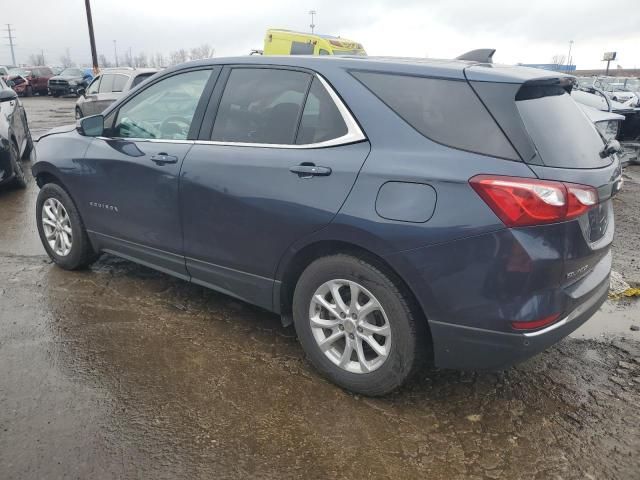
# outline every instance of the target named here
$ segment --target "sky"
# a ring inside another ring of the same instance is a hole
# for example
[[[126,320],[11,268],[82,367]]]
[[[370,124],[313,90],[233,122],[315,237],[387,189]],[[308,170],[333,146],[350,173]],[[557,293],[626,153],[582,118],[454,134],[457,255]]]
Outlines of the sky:
[[[619,0],[611,7],[601,0],[481,0],[225,0],[91,0],[95,33],[98,52],[113,61],[115,39],[119,56],[130,48],[134,55],[144,51],[148,56],[159,52],[166,56],[173,50],[208,44],[215,48],[216,56],[245,55],[253,48],[262,48],[266,28],[285,28],[309,32],[310,9],[316,10],[316,32],[338,35],[362,43],[370,55],[451,58],[474,48],[497,48],[494,61],[498,63],[550,63],[555,55],[568,55],[570,41],[573,40],[571,56],[578,68],[603,68],[602,56],[605,51],[618,51],[618,58],[611,67],[640,68],[640,15],[639,0]],[[67,48],[74,62],[89,64],[91,60],[84,0],[30,0],[25,2],[3,2],[0,12],[2,24],[11,23],[15,38],[16,63],[27,64],[30,55],[43,51],[48,64],[57,65]],[[7,39],[0,40],[0,65],[12,63]]]

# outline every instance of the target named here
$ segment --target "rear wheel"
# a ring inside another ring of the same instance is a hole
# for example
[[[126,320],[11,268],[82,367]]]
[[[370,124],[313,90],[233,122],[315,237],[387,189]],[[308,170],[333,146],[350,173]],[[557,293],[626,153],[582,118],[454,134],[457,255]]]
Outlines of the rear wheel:
[[[33,90],[31,86],[27,86],[25,90],[25,96],[28,97],[32,97],[33,95]]]
[[[12,142],[9,147],[12,169],[13,167],[14,179],[14,184],[19,188],[26,188],[27,184],[27,181],[20,157],[18,148],[16,144]]]
[[[68,270],[73,270],[85,267],[94,262],[99,256],[92,248],[84,226],[74,203],[66,191],[57,184],[49,183],[40,190],[36,204],[37,224],[40,237],[43,245],[50,258],[59,266]]]
[[[399,387],[421,366],[428,350],[428,338],[425,325],[420,316],[415,314],[408,295],[390,275],[371,263],[349,255],[340,254],[321,258],[309,265],[302,274],[295,289],[293,307],[294,321],[297,334],[310,362],[325,376],[335,383],[354,392],[372,396],[383,395]]]

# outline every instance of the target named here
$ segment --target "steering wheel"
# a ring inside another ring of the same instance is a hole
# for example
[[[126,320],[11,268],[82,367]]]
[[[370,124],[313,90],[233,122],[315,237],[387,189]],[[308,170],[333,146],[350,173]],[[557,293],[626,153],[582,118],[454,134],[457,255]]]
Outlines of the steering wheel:
[[[180,116],[171,116],[163,120],[159,128],[162,136],[170,135],[173,136],[178,135],[186,137],[190,126],[190,122],[187,118]],[[182,127],[178,124],[183,124]]]

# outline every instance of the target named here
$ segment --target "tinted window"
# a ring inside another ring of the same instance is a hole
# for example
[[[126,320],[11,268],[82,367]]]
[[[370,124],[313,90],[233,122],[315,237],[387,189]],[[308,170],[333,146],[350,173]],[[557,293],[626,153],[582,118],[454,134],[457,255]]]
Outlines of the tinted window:
[[[174,75],[150,86],[137,94],[119,109],[113,131],[113,136],[117,137],[182,140],[187,138],[196,108],[211,72],[210,70],[200,70]]]
[[[226,85],[217,114],[212,134],[212,140],[230,142],[277,144],[293,144],[304,99],[311,77],[306,73],[284,70],[268,69],[241,68],[232,70]]]
[[[436,142],[459,149],[510,159],[519,159],[516,153],[492,118],[472,90],[466,81],[458,81],[381,73],[356,72],[352,74],[367,87],[399,116],[426,137]]]
[[[102,76],[97,76],[91,83],[91,84],[87,87],[86,94],[97,94],[99,90],[100,85]]]
[[[112,92],[122,92],[127,81],[128,81],[129,77],[126,75],[114,75],[113,83],[112,88]]]
[[[570,168],[595,168],[610,164],[610,158],[602,159],[598,154],[603,148],[603,142],[594,125],[577,105],[571,97],[561,86],[532,86],[521,88],[516,97],[516,104],[525,125],[526,130],[534,143],[543,163],[548,166]]]
[[[155,73],[149,72],[151,73],[141,74],[135,77],[132,83],[131,88],[133,88],[152,76]]]
[[[346,125],[337,107],[320,81],[316,78],[314,78],[305,106],[296,141],[297,144],[304,144],[317,143],[337,138],[346,134],[348,130]]]

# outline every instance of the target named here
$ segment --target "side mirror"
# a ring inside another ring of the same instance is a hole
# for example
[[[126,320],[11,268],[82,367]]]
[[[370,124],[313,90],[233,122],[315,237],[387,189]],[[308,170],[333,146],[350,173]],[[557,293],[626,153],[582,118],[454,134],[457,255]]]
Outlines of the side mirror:
[[[85,117],[79,120],[78,120],[76,128],[79,134],[84,136],[93,137],[101,136],[104,131],[104,117],[101,115],[92,115],[94,116]]]
[[[17,100],[18,96],[16,92],[14,90],[8,89],[3,89],[5,90],[0,90],[0,102],[5,102]]]
[[[82,96],[85,97],[86,91],[84,88],[80,88],[77,90],[77,94]]]

